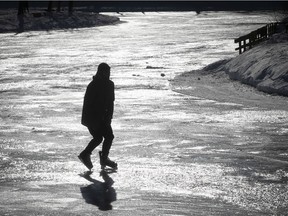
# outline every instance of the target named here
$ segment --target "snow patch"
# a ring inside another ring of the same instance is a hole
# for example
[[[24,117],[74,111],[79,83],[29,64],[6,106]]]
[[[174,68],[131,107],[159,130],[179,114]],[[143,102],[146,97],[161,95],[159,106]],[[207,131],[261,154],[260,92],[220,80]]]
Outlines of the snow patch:
[[[228,61],[221,65],[217,69],[224,70],[226,74],[228,74],[230,78],[234,80],[238,80],[245,84],[247,84],[255,87],[259,90],[267,93],[288,96],[288,33],[281,33],[275,34],[272,38],[244,53]]]
[[[200,70],[195,70],[176,76],[172,82],[173,88],[175,91],[187,94],[193,92],[195,93],[200,86],[205,84],[206,91],[210,89],[211,90],[209,94],[215,93],[216,89],[215,87],[224,86],[228,79],[241,81],[240,82],[254,87],[263,92],[271,94],[276,94],[284,96],[288,96],[288,33],[282,32],[274,35],[267,40],[261,43],[249,50],[233,58],[229,59],[220,60],[209,65]],[[209,85],[206,84],[209,77],[210,78]],[[225,97],[230,97],[227,93]],[[230,81],[231,85],[236,85],[234,84]],[[239,85],[238,88],[243,90]],[[208,86],[212,84],[214,86]]]

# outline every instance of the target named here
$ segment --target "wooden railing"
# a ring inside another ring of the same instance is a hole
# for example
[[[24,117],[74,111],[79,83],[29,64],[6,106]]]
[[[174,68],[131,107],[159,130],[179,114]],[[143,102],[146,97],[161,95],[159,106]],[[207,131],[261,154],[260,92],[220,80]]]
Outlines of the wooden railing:
[[[256,30],[246,35],[240,37],[234,40],[235,43],[239,43],[239,47],[234,50],[239,50],[239,54],[240,54],[250,49],[257,44],[266,39],[275,33],[276,33],[276,30],[278,23],[270,23],[272,24],[267,24],[267,25]]]

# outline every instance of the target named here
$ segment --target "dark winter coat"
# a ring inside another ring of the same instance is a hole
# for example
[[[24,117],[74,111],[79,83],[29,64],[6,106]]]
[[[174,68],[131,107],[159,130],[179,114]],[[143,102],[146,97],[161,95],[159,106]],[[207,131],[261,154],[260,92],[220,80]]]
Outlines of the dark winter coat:
[[[84,99],[82,114],[82,118],[81,122],[84,126],[91,127],[97,127],[102,124],[110,124],[113,116],[114,106],[115,95],[114,94],[114,84],[109,78],[105,78],[95,75],[87,87]]]

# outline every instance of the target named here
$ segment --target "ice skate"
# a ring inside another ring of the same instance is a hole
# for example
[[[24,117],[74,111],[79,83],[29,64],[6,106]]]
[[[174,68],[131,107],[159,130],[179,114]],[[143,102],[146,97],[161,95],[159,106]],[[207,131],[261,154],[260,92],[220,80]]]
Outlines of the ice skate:
[[[82,153],[79,154],[78,157],[81,162],[91,171],[92,167],[93,169],[93,164],[92,164],[90,156],[92,154],[86,154],[82,152]]]
[[[99,151],[100,161],[101,169],[104,170],[106,166],[107,166],[113,169],[117,169],[118,167],[117,163],[109,159],[109,157],[106,158],[106,160],[103,156],[102,151]]]

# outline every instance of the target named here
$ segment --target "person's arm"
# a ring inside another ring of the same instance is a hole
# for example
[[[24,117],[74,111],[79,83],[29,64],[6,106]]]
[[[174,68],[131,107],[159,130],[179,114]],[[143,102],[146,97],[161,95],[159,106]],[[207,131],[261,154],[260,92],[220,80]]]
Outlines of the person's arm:
[[[114,91],[115,86],[114,88],[114,83],[112,82],[111,81],[110,85],[108,97],[107,103],[106,118],[105,120],[108,120],[110,123],[113,117],[114,109],[115,92]]]

